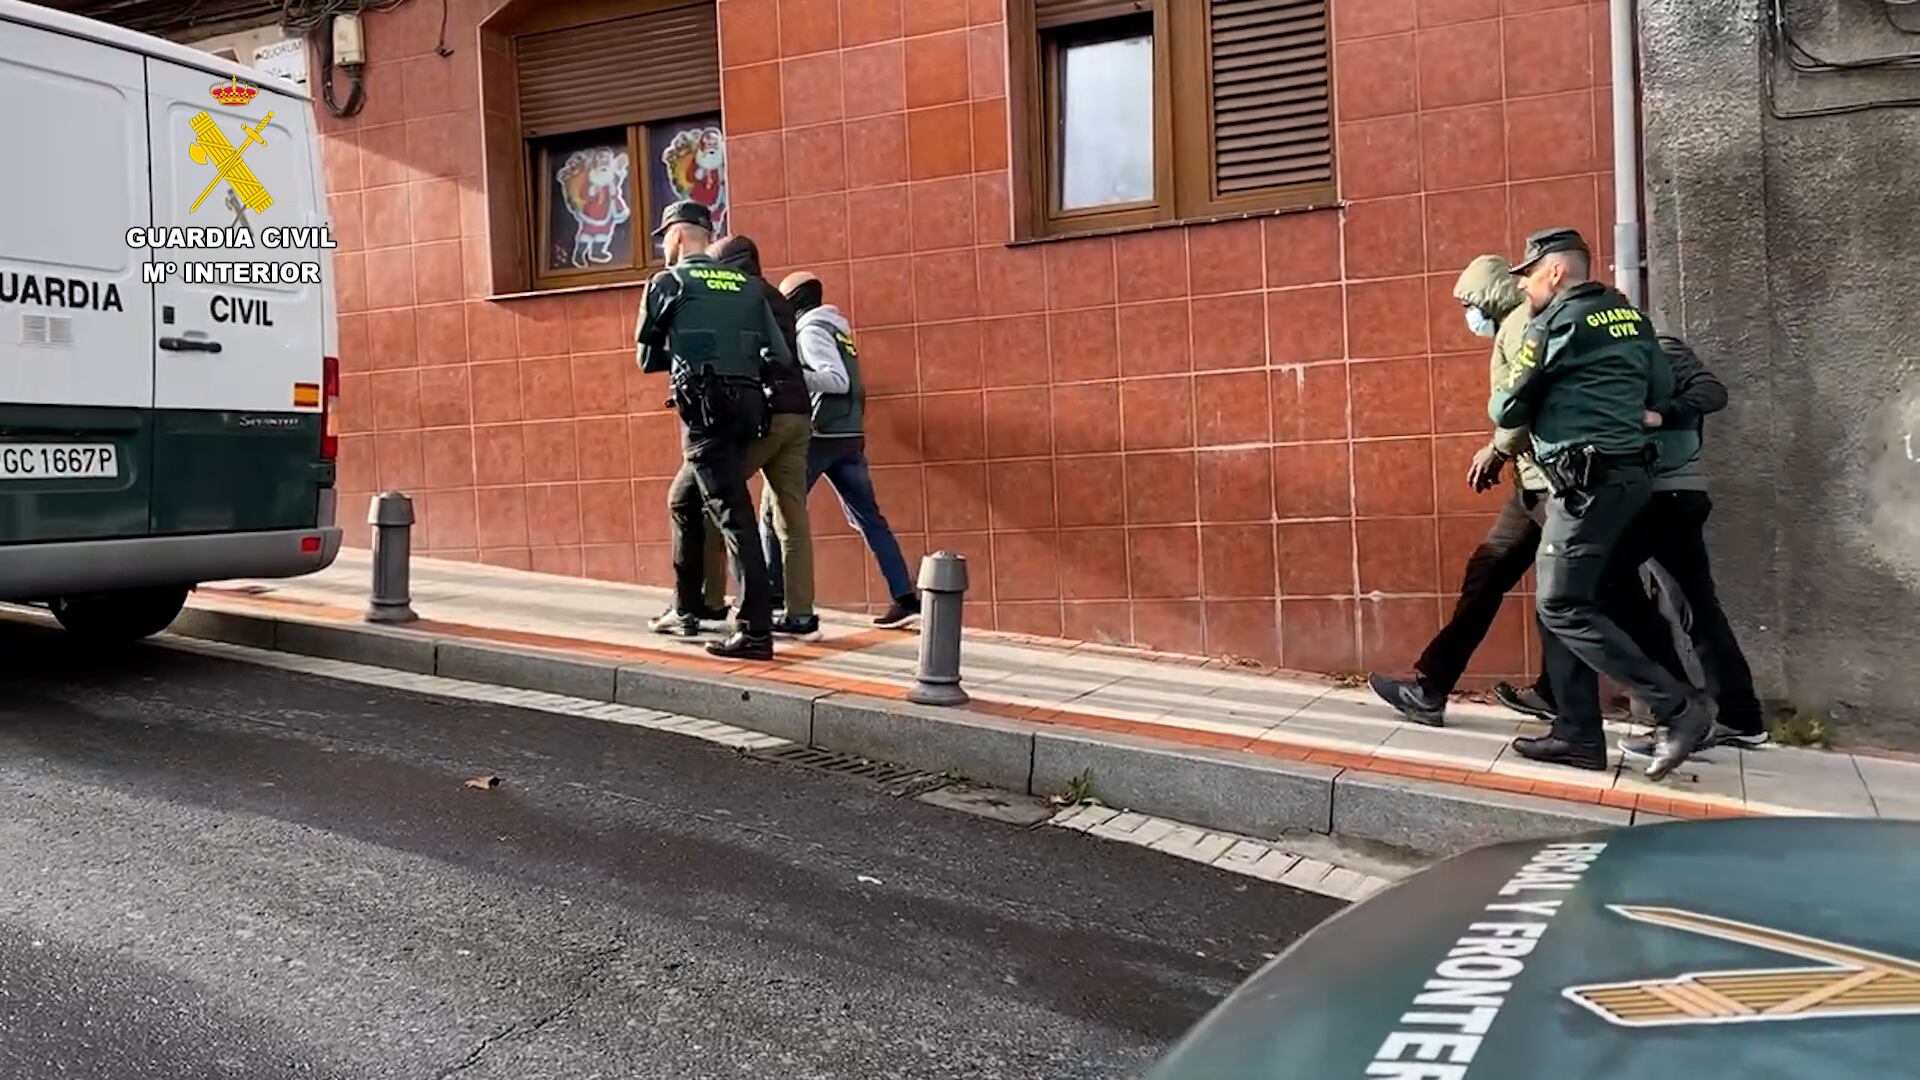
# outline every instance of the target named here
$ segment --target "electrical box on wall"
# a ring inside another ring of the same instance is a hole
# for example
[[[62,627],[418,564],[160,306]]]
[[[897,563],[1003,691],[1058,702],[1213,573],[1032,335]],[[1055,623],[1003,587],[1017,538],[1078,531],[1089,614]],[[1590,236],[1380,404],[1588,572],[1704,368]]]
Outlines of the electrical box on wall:
[[[359,15],[352,13],[343,13],[334,18],[332,29],[333,61],[341,66],[358,66],[365,62],[364,41]]]

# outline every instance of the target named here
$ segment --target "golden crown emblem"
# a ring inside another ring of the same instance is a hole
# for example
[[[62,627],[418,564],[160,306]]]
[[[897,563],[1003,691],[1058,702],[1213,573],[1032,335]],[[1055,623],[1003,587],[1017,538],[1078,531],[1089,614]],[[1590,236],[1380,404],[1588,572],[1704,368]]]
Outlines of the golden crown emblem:
[[[230,106],[245,106],[260,92],[257,87],[239,83],[235,77],[227,84],[217,84],[212,87],[210,92],[213,98],[222,104]]]

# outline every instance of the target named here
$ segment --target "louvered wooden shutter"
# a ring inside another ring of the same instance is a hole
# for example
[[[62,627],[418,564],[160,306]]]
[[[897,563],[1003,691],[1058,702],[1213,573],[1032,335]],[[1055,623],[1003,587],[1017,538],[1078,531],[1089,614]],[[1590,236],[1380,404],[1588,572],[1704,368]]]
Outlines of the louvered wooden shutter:
[[[515,43],[521,127],[527,138],[720,111],[720,89],[716,9],[711,1],[519,37]]]
[[[1213,115],[1215,186],[1221,197],[1266,189],[1333,181],[1327,0],[1210,0],[1208,26]]]
[[[1101,19],[1145,13],[1153,10],[1153,0],[1034,0],[1036,27],[1041,30],[1095,21]]]

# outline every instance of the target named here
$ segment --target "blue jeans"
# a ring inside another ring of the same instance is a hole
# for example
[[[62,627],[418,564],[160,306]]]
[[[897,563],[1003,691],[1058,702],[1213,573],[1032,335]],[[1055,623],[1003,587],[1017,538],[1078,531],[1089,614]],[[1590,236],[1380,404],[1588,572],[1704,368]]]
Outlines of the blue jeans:
[[[809,493],[823,475],[834,490],[849,523],[862,534],[886,582],[891,597],[895,599],[914,594],[915,588],[900,546],[878,506],[864,451],[864,438],[816,438],[811,441],[808,454],[806,488]],[[780,545],[772,527],[772,503],[763,497],[760,526],[774,595],[783,595],[784,581]]]

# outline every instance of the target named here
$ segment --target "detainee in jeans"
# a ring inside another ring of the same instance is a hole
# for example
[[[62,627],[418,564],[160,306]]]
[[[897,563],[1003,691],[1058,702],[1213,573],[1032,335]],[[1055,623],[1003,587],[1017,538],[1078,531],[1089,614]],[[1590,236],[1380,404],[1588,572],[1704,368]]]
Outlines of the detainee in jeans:
[[[849,523],[862,535],[885,579],[890,597],[913,597],[916,592],[904,555],[878,505],[864,449],[864,437],[813,439],[809,447],[805,483],[808,493],[823,475],[835,492]],[[775,539],[773,503],[763,496],[761,526],[773,593],[781,593],[784,569],[780,554],[781,546]]]

